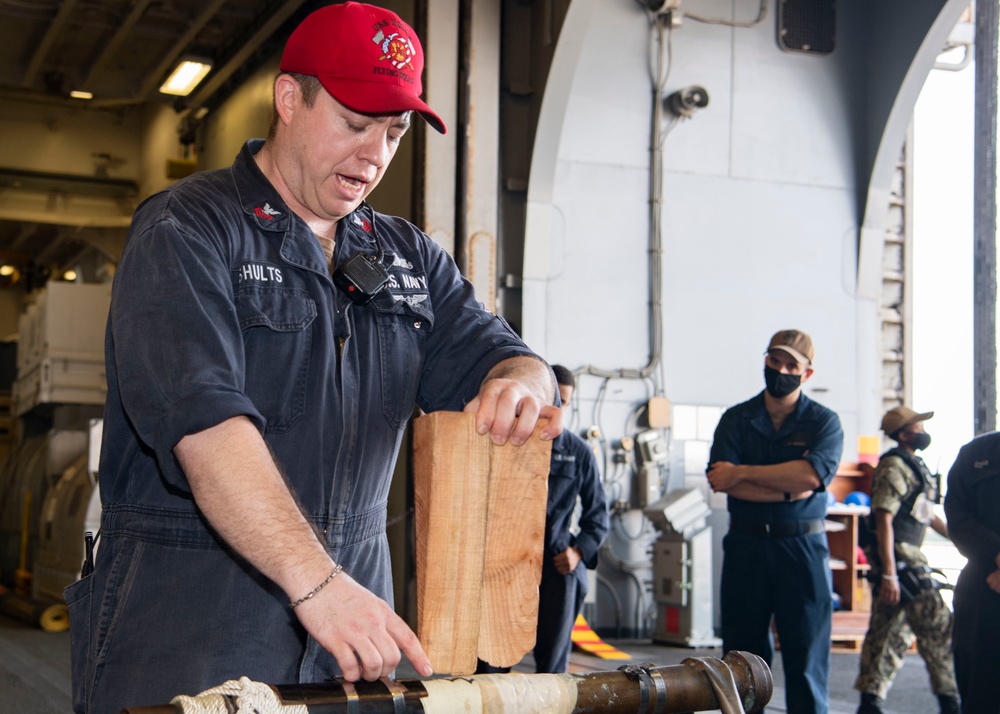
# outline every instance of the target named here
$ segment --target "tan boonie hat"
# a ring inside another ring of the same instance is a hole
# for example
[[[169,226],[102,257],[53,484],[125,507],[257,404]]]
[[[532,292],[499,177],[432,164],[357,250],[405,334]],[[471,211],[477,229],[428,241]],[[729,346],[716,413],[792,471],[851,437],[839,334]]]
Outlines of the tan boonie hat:
[[[882,419],[881,428],[885,434],[890,435],[894,434],[903,428],[914,423],[930,419],[934,414],[933,410],[932,412],[919,413],[905,406],[899,406],[887,412]]]
[[[812,365],[815,354],[811,338],[806,333],[796,330],[782,330],[773,335],[767,348],[768,352],[775,349],[782,350],[794,357],[797,361],[807,365]]]

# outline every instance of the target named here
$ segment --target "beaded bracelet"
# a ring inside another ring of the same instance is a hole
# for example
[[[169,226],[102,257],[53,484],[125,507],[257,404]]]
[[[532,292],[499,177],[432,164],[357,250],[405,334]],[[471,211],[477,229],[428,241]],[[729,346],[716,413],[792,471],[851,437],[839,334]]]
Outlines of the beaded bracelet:
[[[301,598],[293,602],[289,602],[289,608],[293,609],[304,602],[312,598],[317,594],[339,574],[343,570],[343,566],[341,564],[337,564],[326,579],[311,591]]]

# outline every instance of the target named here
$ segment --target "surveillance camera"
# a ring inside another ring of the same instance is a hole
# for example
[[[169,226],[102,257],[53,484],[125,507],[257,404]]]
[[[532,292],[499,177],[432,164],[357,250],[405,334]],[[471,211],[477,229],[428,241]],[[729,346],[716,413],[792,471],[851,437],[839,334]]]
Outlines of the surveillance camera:
[[[699,109],[706,107],[709,102],[709,98],[708,91],[702,86],[692,85],[681,89],[673,93],[667,97],[667,103],[671,111],[678,116],[686,117],[690,117]]]
[[[664,14],[680,8],[680,0],[640,0],[650,12],[657,14]]]

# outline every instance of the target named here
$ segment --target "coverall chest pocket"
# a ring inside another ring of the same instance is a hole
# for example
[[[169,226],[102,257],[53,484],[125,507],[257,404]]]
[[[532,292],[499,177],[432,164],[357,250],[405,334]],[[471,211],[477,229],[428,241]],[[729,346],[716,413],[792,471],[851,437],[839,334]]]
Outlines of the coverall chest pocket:
[[[302,290],[286,288],[265,288],[247,285],[237,292],[236,306],[244,343],[245,364],[244,383],[245,392],[267,421],[267,432],[279,432],[287,430],[300,418],[304,410],[308,372],[312,348],[313,326],[317,311],[315,302]]]
[[[549,492],[558,489],[568,492],[576,483],[577,462],[576,455],[571,453],[567,454],[553,450],[552,457],[549,461]],[[573,497],[577,497],[574,492]]]
[[[431,329],[433,316],[429,308],[422,304],[415,306],[401,300],[391,305],[376,302],[383,411],[385,418],[392,427],[400,429],[412,415],[423,367],[427,337]]]
[[[777,439],[772,448],[771,453],[773,462],[776,463],[800,459],[808,453],[811,444],[814,440],[813,434],[807,431],[800,430]]]
[[[553,454],[550,463],[550,472],[548,482],[548,503],[565,503],[576,499],[578,493],[576,472],[577,466],[574,454]]]
[[[970,480],[977,502],[983,510],[987,510],[1000,501],[1000,470],[991,465],[984,468],[972,469]]]

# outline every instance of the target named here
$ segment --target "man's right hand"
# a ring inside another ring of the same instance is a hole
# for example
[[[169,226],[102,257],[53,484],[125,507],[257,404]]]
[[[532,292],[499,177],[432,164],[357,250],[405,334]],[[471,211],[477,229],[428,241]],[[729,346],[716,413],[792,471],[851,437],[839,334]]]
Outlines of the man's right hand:
[[[382,600],[359,584],[345,573],[341,572],[331,582],[313,597],[297,606],[294,611],[305,628],[314,639],[334,656],[346,681],[362,680],[375,681],[390,674],[397,666],[403,652],[420,675],[426,677],[433,673],[432,666],[417,637],[404,621]]]
[[[1000,594],[1000,570],[994,570],[987,576],[986,581],[988,586],[996,593]]]
[[[727,461],[718,461],[710,464],[706,476],[713,491],[724,493],[729,491],[739,484],[741,476],[738,465],[732,463]]]
[[[565,551],[554,556],[553,560],[553,564],[559,574],[566,575],[574,571],[582,560],[581,552],[574,546],[568,546]]]

